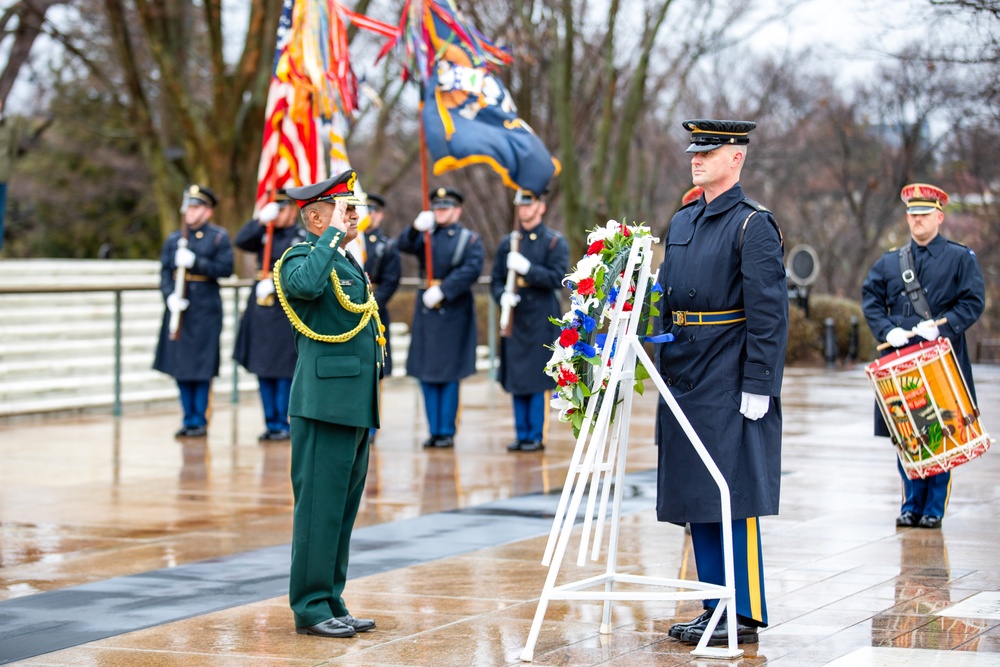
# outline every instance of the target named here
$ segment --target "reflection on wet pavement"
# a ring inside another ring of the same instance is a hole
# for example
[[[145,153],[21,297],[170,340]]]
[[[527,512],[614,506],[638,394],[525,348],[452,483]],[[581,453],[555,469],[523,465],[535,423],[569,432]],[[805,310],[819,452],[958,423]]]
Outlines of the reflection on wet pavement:
[[[850,370],[790,369],[783,393],[785,428],[781,516],[761,519],[771,626],[739,661],[692,659],[689,647],[667,637],[670,623],[699,614],[698,603],[616,603],[611,636],[599,636],[600,603],[551,603],[535,652],[536,665],[821,665],[856,654],[858,665],[929,665],[940,650],[957,657],[1000,658],[1000,618],[958,618],[936,614],[978,593],[999,590],[1000,454],[994,452],[955,470],[952,494],[943,530],[895,529],[899,490],[891,444],[870,436],[874,398],[860,367]],[[292,533],[288,443],[257,444],[262,419],[255,399],[249,397],[239,406],[217,405],[208,440],[173,440],[178,415],[170,408],[113,419],[100,416],[0,423],[0,620],[6,601],[28,602],[34,594],[286,545]],[[378,619],[379,630],[346,641],[296,636],[286,598],[278,596],[26,659],[24,665],[517,665],[546,572],[539,563],[546,536],[541,534],[353,579],[346,593],[353,614]],[[425,432],[418,390],[405,378],[386,384],[384,428],[377,437],[358,526],[377,526],[461,508],[487,521],[498,510],[480,506],[534,493],[558,491],[564,482],[573,444],[569,428],[553,422],[544,453],[507,453],[512,431],[509,398],[483,377],[464,383],[462,421],[454,450],[422,450]],[[656,523],[651,501],[623,519],[618,568],[641,574],[694,579],[689,543],[680,527]],[[637,473],[655,467],[656,454],[652,439],[655,402],[649,392],[635,401],[628,469]],[[974,368],[985,427],[1000,433],[1000,367]],[[583,574],[602,572],[602,563],[588,563]],[[523,521],[538,521],[539,509],[527,509]],[[4,663],[2,625],[0,621],[0,663]],[[566,576],[582,579],[574,564]]]

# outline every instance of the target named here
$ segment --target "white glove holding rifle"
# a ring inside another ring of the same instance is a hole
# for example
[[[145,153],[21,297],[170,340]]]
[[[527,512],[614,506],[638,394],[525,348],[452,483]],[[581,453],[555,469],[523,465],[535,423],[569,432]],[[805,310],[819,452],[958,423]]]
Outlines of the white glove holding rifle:
[[[189,300],[186,299],[175,293],[171,293],[167,298],[166,302],[168,311],[172,313],[183,312],[189,307]]]
[[[178,248],[175,254],[174,261],[176,267],[181,268],[189,269],[194,266],[196,258],[196,254],[187,248]]]
[[[505,292],[501,294],[500,301],[501,307],[515,308],[519,303],[522,297],[519,294]]]

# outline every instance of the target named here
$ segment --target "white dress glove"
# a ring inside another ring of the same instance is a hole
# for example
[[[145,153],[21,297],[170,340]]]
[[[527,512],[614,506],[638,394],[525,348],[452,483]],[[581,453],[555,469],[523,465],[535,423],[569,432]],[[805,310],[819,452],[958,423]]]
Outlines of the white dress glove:
[[[500,301],[500,305],[503,307],[510,307],[512,308],[517,306],[521,299],[520,295],[512,293],[505,292],[501,294]]]
[[[439,285],[433,285],[425,290],[422,296],[422,302],[426,308],[433,308],[441,302],[444,298],[444,294]]]
[[[770,397],[768,396],[754,394],[743,392],[742,395],[740,412],[748,419],[754,421],[761,418],[767,413],[770,403]]]
[[[280,210],[279,204],[275,202],[270,202],[263,207],[259,212],[258,219],[260,223],[266,225],[277,218]]]
[[[415,219],[413,223],[413,228],[420,232],[424,232],[428,231],[433,227],[435,222],[434,213],[431,211],[421,211]]]
[[[517,251],[511,251],[507,257],[507,267],[512,270],[521,275],[526,275],[530,269],[531,263],[527,258]]]
[[[909,343],[909,336],[907,331],[899,327],[897,327],[890,330],[886,335],[886,342],[887,342],[894,347],[906,347]]]
[[[176,267],[188,269],[194,266],[196,257],[195,253],[186,248],[178,248],[175,253],[174,262]]]
[[[915,334],[922,337],[927,340],[936,340],[939,336],[939,329],[934,320],[930,319],[919,322],[913,329]]]
[[[172,313],[177,312],[182,312],[188,308],[189,304],[189,300],[186,299],[177,294],[173,293],[168,296],[166,301],[168,310]]]
[[[258,301],[263,301],[269,296],[275,293],[275,289],[273,281],[271,278],[266,278],[259,281],[255,287],[255,296]]]

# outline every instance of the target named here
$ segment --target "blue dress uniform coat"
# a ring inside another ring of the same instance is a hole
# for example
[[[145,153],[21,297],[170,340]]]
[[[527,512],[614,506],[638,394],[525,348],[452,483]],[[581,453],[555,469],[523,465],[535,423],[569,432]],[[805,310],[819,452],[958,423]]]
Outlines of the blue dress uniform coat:
[[[985,291],[983,275],[973,252],[965,246],[951,241],[939,234],[924,247],[911,240],[914,270],[934,319],[947,318],[947,323],[939,326],[940,335],[949,339],[971,395],[975,400],[975,391],[970,360],[964,332],[979,319],[985,308]],[[862,287],[862,307],[869,328],[876,339],[882,341],[891,329],[898,327],[908,330],[925,319],[915,311],[906,292],[900,269],[898,251],[894,249],[883,254],[870,271]],[[880,411],[875,409],[875,435],[888,437],[889,433]],[[882,356],[894,352],[891,348],[884,351]],[[924,339],[915,337],[914,342]]]
[[[153,368],[172,376],[179,381],[209,381],[218,374],[220,362],[220,338],[223,322],[222,304],[217,279],[232,275],[234,262],[232,246],[227,232],[220,227],[207,223],[196,229],[188,229],[188,249],[196,254],[195,265],[186,271],[185,297],[189,302],[189,307],[182,313],[179,338],[171,342],[169,334],[169,311],[164,312]],[[175,255],[182,232],[178,231],[168,236],[161,253],[161,291],[166,299],[175,289]]]
[[[438,307],[429,309],[424,306],[422,300],[423,289],[418,291],[412,325],[410,345],[407,358],[407,374],[427,383],[448,383],[460,380],[475,373],[475,354],[477,335],[472,287],[480,276],[484,260],[484,250],[478,235],[462,227],[460,222],[441,227],[435,227],[432,234],[433,278],[438,281],[445,298]],[[401,252],[415,255],[420,265],[421,275],[425,275],[424,235],[409,226],[398,236],[398,247]]]
[[[241,321],[234,348],[233,358],[251,373],[263,378],[292,378],[297,358],[292,327],[276,298],[271,306],[262,306],[257,303],[255,290],[251,289],[245,312]],[[266,235],[266,225],[262,225],[258,220],[252,219],[236,234],[235,245],[245,251],[256,253],[258,271],[262,269]],[[271,268],[287,249],[306,240],[306,231],[297,225],[285,228],[274,228],[272,240],[271,257],[268,264]]]
[[[501,338],[499,380],[505,391],[516,395],[550,391],[555,387],[554,381],[544,373],[544,368],[551,356],[550,347],[559,334],[559,328],[549,321],[549,317],[560,318],[564,312],[559,298],[563,280],[568,272],[569,248],[564,236],[540,224],[528,232],[522,232],[518,251],[532,263],[526,276],[518,276],[518,294],[522,299],[512,311],[511,336]],[[509,235],[500,242],[492,272],[490,291],[498,304],[505,288],[507,275],[507,257],[510,251],[511,239]]]
[[[780,237],[770,212],[748,201],[738,184],[706,205],[703,198],[679,210],[673,217],[665,241],[665,257],[658,276],[664,291],[661,331],[673,333],[676,341],[658,346],[657,367],[673,395],[727,481],[730,489],[733,521],[777,513],[779,504],[782,413],[779,399],[787,340],[788,303]],[[718,522],[722,519],[718,488],[662,398],[658,410],[657,439],[659,446],[657,515],[660,521],[703,523]],[[673,311],[716,312],[744,308],[746,321],[731,324],[679,326],[671,321]],[[752,422],[740,413],[742,391],[771,397],[771,406],[763,418]]]
[[[364,268],[375,289],[375,298],[378,303],[381,321],[385,329],[384,335],[386,339],[384,375],[388,377],[392,373],[391,358],[391,344],[389,332],[390,319],[388,307],[388,302],[398,289],[402,274],[400,257],[395,240],[379,229],[366,231],[366,259]]]

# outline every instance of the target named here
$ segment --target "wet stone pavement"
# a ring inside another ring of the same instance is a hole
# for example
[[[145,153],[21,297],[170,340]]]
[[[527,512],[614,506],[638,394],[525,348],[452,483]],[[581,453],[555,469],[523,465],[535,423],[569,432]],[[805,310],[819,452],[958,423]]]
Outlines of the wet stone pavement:
[[[518,665],[547,572],[540,561],[574,444],[569,426],[553,421],[542,453],[507,453],[513,433],[509,397],[482,375],[463,384],[461,423],[454,450],[425,450],[419,445],[426,436],[418,387],[408,379],[393,378],[385,383],[384,426],[377,438],[355,536],[346,598],[355,616],[376,618],[379,629],[342,641],[296,635],[285,595],[292,510],[288,443],[257,443],[263,420],[254,395],[235,406],[217,403],[208,440],[174,440],[179,411],[172,405],[130,413],[118,420],[103,415],[0,422],[0,664],[80,666],[465,666]],[[782,405],[785,421],[781,515],[761,520],[770,626],[739,660],[698,659],[666,633],[671,624],[700,614],[700,602],[617,602],[613,609],[611,634],[600,635],[600,602],[550,602],[532,664],[543,666],[886,666],[994,667],[1000,659],[1000,450],[954,470],[952,494],[942,530],[895,529],[900,490],[892,445],[871,435],[873,395],[861,367],[846,369],[790,369],[786,374]],[[696,579],[689,541],[682,528],[655,521],[655,447],[652,442],[655,391],[650,382],[633,409],[618,571],[671,578]],[[974,370],[985,429],[1000,433],[1000,366],[975,366]],[[575,580],[604,571],[604,558],[580,568],[568,558],[559,581]]]

